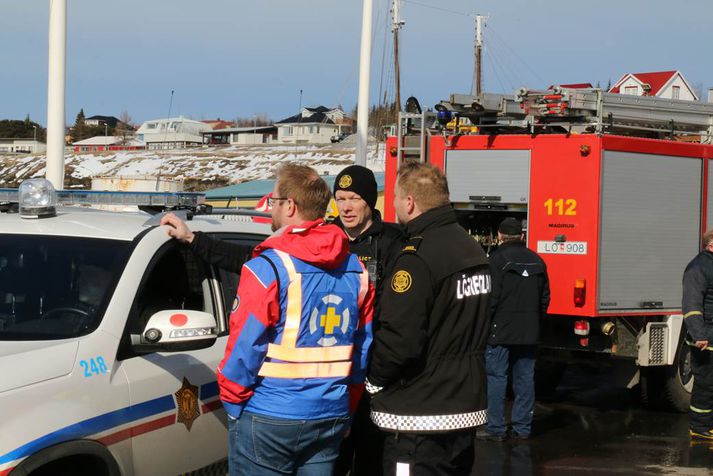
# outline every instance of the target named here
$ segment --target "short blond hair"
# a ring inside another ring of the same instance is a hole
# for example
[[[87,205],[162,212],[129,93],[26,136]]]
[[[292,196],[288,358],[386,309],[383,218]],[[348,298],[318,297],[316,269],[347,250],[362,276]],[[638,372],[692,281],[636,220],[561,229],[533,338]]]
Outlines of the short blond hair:
[[[301,217],[309,221],[324,217],[331,197],[330,188],[314,169],[308,166],[291,163],[287,163],[280,166],[276,172],[279,197],[292,199],[297,205]]]
[[[414,200],[422,212],[450,204],[449,190],[447,180],[440,170],[430,165],[416,162],[406,162],[401,167],[398,174],[398,185],[403,194],[412,196]]]

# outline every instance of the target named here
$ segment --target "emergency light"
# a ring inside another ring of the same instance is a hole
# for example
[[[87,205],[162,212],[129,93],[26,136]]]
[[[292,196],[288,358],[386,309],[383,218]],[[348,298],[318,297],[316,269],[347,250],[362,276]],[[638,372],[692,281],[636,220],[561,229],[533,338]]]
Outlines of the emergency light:
[[[50,181],[40,178],[26,180],[21,183],[18,191],[19,213],[22,218],[39,218],[56,216],[57,196],[56,192]]]

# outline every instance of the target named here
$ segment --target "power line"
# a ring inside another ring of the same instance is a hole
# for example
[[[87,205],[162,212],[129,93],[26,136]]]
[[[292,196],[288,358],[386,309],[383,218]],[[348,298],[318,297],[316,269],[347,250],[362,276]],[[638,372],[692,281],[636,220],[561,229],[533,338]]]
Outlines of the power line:
[[[472,17],[472,14],[467,13],[443,8],[427,4],[422,3],[412,0],[402,0],[407,3],[427,8],[461,16]]]

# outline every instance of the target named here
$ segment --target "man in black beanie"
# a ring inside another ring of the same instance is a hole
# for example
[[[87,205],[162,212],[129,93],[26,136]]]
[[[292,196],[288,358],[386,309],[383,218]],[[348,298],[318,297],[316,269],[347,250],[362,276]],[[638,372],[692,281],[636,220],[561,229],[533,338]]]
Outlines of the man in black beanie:
[[[377,197],[377,185],[373,172],[368,168],[357,165],[351,165],[342,170],[337,176],[334,183],[334,196],[339,215],[334,223],[343,229],[348,237],[350,252],[355,253],[365,266],[376,291],[373,325],[374,333],[379,328],[379,297],[381,293],[382,278],[387,275],[388,269],[402,248],[404,237],[401,227],[395,224],[383,223],[380,212],[375,208]],[[350,474],[354,476],[366,475],[375,476],[382,474],[383,435],[370,419],[369,395],[365,393],[355,414],[350,436],[343,441],[339,457],[335,466],[334,474],[338,476]]]

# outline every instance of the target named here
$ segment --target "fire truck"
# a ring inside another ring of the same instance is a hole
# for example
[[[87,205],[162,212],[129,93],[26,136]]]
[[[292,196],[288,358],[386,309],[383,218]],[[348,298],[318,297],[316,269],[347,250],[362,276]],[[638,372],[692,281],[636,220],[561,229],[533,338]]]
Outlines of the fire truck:
[[[497,226],[505,216],[517,217],[525,224],[527,246],[540,254],[547,263],[552,294],[550,307],[541,327],[541,350],[560,364],[581,357],[608,360],[627,369],[626,381],[630,388],[640,383],[643,400],[648,407],[665,407],[687,411],[693,382],[681,311],[681,278],[686,265],[700,250],[702,232],[713,225],[713,104],[606,93],[599,89],[571,89],[556,87],[542,91],[520,89],[513,95],[453,95],[427,112],[411,97],[386,145],[386,197],[392,197],[398,167],[406,161],[427,162],[443,170],[449,182],[450,195],[461,224],[490,253],[497,245]],[[396,220],[390,198],[385,199],[385,219]]]

